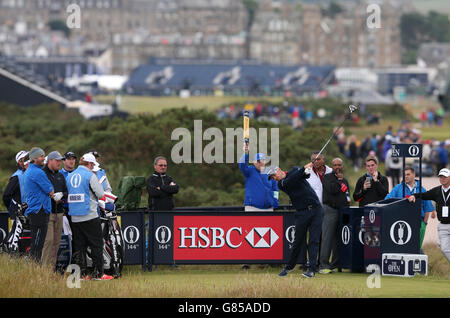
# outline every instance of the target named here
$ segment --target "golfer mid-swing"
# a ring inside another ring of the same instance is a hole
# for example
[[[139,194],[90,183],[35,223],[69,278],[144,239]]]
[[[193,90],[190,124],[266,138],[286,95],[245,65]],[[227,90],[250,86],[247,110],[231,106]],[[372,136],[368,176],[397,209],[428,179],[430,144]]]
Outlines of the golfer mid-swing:
[[[295,215],[295,237],[291,254],[288,263],[278,275],[281,276],[286,276],[288,272],[293,270],[296,266],[302,243],[302,239],[306,238],[306,233],[309,228],[309,237],[308,250],[310,258],[310,269],[301,275],[308,278],[314,278],[316,269],[323,216],[323,208],[315,192],[306,179],[309,178],[313,163],[309,163],[301,168],[294,166],[288,173],[274,166],[269,167],[266,175],[278,182],[278,187],[287,194],[296,210]]]

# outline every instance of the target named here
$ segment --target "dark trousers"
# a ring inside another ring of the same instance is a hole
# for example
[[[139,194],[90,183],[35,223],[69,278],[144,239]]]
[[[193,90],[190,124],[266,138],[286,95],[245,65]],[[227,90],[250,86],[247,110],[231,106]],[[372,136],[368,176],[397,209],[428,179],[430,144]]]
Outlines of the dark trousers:
[[[29,213],[28,217],[30,221],[31,243],[30,248],[30,255],[36,262],[40,263],[41,261],[42,252],[47,232],[48,225],[49,219],[49,215],[41,208],[38,213]]]
[[[339,210],[324,204],[324,215],[322,227],[322,235],[320,257],[320,269],[333,269],[337,267],[338,263],[338,236],[339,214]],[[331,257],[331,263],[330,260],[330,255]]]
[[[81,267],[82,274],[86,275],[86,261],[85,256],[88,245],[91,249],[91,253],[94,270],[94,275],[103,275],[103,240],[101,224],[99,217],[91,220],[83,222],[72,222],[73,246],[79,257],[75,257],[75,262]]]
[[[308,249],[310,266],[310,271],[316,271],[318,254],[319,250],[319,245],[321,233],[323,216],[323,210],[321,205],[304,210],[295,212],[295,237],[291,254],[286,268],[289,269],[294,269],[297,263],[301,250],[302,245],[306,243],[306,233],[309,229],[309,241],[307,245]]]

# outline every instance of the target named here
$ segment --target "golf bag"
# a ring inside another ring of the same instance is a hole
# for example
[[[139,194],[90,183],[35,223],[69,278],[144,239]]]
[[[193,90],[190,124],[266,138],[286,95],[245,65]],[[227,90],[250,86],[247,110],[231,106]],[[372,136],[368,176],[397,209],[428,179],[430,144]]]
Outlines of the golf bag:
[[[105,273],[114,277],[117,278],[121,276],[123,266],[124,250],[123,234],[117,219],[117,213],[115,209],[115,205],[111,203],[106,203],[105,208],[105,212],[101,212],[100,220],[101,222],[102,232],[104,244],[103,251],[104,266],[103,268]],[[88,246],[86,256],[87,269],[92,269],[93,267],[91,252],[90,248]]]
[[[62,274],[66,271],[67,268],[71,261],[72,255],[72,234],[69,222],[65,215],[63,218],[63,230],[59,247],[57,254],[56,270]]]
[[[24,213],[27,208],[27,203],[19,204],[13,200],[12,225],[11,229],[3,242],[0,242],[0,251],[18,255],[24,255],[29,252],[31,243],[31,234],[30,225],[28,220]]]

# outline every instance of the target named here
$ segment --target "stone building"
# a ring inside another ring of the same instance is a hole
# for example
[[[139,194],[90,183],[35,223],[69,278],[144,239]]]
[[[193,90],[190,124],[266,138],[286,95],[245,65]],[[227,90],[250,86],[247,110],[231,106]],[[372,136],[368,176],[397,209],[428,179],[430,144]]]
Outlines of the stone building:
[[[301,16],[299,8],[296,4],[284,1],[277,1],[267,0],[260,3],[258,11],[256,13],[249,37],[250,45],[250,58],[255,59],[274,64],[285,64],[290,65],[297,64],[301,61],[300,46],[299,46],[302,33]]]

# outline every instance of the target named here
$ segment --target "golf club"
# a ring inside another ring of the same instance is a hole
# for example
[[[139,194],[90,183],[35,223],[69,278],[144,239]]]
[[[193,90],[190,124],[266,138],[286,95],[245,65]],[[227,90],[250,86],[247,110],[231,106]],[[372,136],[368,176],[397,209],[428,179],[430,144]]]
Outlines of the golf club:
[[[357,106],[353,105],[349,105],[349,112],[346,114],[344,119],[339,126],[333,133],[332,135],[325,144],[316,156],[314,160],[312,160],[313,164],[317,159],[319,157],[330,142],[332,139],[332,138],[336,137],[336,135],[337,133],[344,124],[346,120],[350,118],[352,113],[356,111],[358,108]]]

